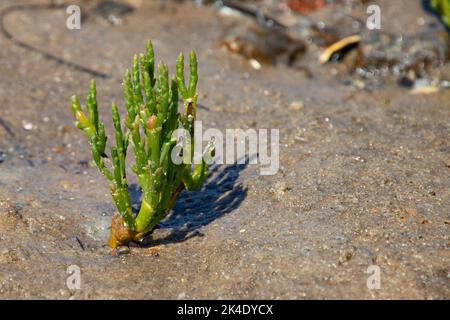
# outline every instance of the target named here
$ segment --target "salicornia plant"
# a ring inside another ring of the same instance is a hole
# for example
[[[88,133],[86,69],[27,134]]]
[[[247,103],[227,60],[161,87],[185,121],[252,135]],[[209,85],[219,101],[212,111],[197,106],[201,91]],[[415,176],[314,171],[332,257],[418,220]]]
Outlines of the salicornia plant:
[[[91,81],[89,93],[86,100],[87,110],[86,116],[77,96],[71,96],[71,106],[76,119],[76,126],[84,131],[91,146],[93,161],[100,171],[111,183],[111,193],[118,211],[113,218],[109,243],[112,248],[139,240],[156,227],[159,222],[167,216],[181,191],[185,188],[189,190],[197,189],[201,187],[208,173],[208,164],[202,159],[201,163],[192,168],[194,144],[194,122],[196,115],[197,94],[196,90],[198,77],[197,70],[197,58],[195,52],[191,52],[189,58],[189,85],[185,86],[184,73],[184,56],[180,53],[176,66],[176,76],[170,82],[167,64],[160,63],[155,71],[153,44],[149,41],[144,54],[134,56],[132,70],[124,73],[123,86],[127,113],[123,127],[117,105],[112,103],[112,116],[115,132],[115,145],[110,150],[110,157],[105,153],[107,138],[104,125],[99,118],[95,82]],[[130,169],[136,174],[143,193],[143,198],[139,212],[135,214],[132,209],[127,179],[126,158],[129,145],[133,151],[135,160]],[[175,129],[185,129],[193,139],[188,139],[183,148],[173,149],[177,144],[177,139],[174,134]],[[177,152],[191,158],[181,163],[172,161],[172,154]],[[180,94],[182,98],[185,112],[179,113],[178,108]],[[210,154],[215,150],[210,143],[206,151]]]

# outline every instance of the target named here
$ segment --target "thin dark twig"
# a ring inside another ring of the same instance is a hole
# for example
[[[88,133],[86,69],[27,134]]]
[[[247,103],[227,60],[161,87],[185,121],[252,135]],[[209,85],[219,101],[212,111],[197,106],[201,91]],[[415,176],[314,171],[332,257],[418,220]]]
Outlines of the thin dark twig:
[[[10,136],[14,137],[14,133],[9,125],[4,119],[0,117],[0,127],[1,125]]]
[[[85,251],[85,248],[81,240],[76,236],[76,239],[82,250]]]

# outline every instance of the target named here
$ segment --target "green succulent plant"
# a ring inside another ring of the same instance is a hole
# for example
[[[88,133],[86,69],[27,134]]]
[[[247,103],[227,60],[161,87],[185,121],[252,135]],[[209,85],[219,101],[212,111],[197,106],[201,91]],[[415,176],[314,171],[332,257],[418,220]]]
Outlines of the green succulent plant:
[[[118,211],[113,218],[109,243],[112,248],[139,240],[154,229],[161,220],[165,218],[174,205],[179,194],[185,188],[189,190],[199,189],[206,179],[208,172],[208,164],[202,159],[201,163],[192,167],[194,144],[194,124],[198,94],[196,90],[198,79],[196,54],[192,50],[189,56],[189,84],[185,85],[184,72],[184,57],[182,53],[178,57],[176,67],[176,75],[170,82],[168,66],[161,61],[155,71],[154,49],[150,40],[146,47],[146,54],[134,55],[132,70],[126,70],[123,80],[123,86],[126,108],[126,115],[123,126],[117,105],[112,103],[112,116],[115,132],[115,146],[110,148],[110,157],[106,153],[107,138],[104,125],[99,118],[95,81],[91,81],[86,101],[86,108],[82,107],[77,96],[71,96],[71,107],[76,120],[75,125],[85,133],[91,147],[93,161],[100,171],[110,182],[111,194]],[[136,174],[143,193],[143,198],[139,212],[135,214],[132,209],[127,179],[126,160],[129,145],[133,151],[135,160],[130,169]],[[187,130],[192,138],[187,147],[191,149],[188,153],[191,161],[175,164],[170,157],[177,142],[172,133],[179,128]],[[178,109],[181,94],[185,111],[181,114]],[[206,152],[214,153],[214,146],[209,143]],[[87,116],[82,110],[87,109]]]

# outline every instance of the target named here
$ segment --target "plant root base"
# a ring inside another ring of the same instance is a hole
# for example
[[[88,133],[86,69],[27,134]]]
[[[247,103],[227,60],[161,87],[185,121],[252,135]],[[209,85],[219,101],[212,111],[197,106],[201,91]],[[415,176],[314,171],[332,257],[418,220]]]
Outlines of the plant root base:
[[[110,237],[108,241],[108,245],[113,249],[122,246],[128,245],[132,241],[138,241],[142,239],[145,235],[136,231],[130,230],[126,225],[121,215],[116,213],[112,219],[111,228],[111,232]]]

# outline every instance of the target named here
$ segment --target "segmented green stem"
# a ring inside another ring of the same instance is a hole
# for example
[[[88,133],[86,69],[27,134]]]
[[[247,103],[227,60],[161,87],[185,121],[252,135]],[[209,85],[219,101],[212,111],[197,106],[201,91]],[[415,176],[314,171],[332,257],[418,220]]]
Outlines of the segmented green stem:
[[[91,146],[94,162],[99,169],[111,182],[111,193],[118,209],[129,229],[139,232],[150,232],[169,212],[183,188],[191,190],[200,188],[207,176],[209,166],[203,161],[192,169],[190,163],[174,164],[170,156],[176,142],[172,137],[174,131],[180,127],[189,131],[192,137],[187,147],[190,151],[189,156],[192,164],[194,143],[193,136],[193,125],[196,115],[196,110],[198,74],[197,70],[198,66],[196,54],[192,51],[189,55],[189,83],[186,87],[184,73],[184,57],[182,53],[178,57],[176,67],[176,75],[169,84],[169,71],[166,64],[160,63],[155,73],[155,63],[153,46],[149,40],[146,47],[146,53],[134,56],[131,70],[124,72],[123,86],[126,109],[125,127],[123,129],[117,104],[112,103],[112,115],[116,145],[111,148],[112,169],[107,168],[104,160],[105,156],[106,137],[104,124],[99,119],[96,87],[95,82],[91,81],[87,102],[88,117],[84,114],[78,99],[74,95],[71,99],[72,110],[77,120],[76,126],[84,131]],[[126,173],[126,157],[129,143],[131,143],[135,161],[132,170],[136,173],[143,192],[143,199],[139,213],[135,218],[132,212]],[[178,110],[179,95],[182,95],[185,113],[181,115]],[[209,149],[210,153],[214,147],[210,145]]]

